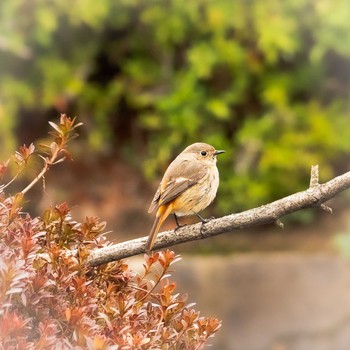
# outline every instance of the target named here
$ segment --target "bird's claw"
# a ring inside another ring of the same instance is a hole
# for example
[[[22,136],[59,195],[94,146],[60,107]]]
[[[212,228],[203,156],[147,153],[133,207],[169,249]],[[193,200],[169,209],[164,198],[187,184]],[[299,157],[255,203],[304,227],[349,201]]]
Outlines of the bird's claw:
[[[176,231],[181,228],[187,226],[187,224],[179,224],[175,227],[174,231]]]

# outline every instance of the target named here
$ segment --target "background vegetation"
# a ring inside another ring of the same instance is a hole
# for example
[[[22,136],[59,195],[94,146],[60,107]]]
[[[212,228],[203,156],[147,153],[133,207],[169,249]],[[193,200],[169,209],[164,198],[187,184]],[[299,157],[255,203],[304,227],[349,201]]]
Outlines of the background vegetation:
[[[349,141],[350,25],[347,0],[298,0],[294,1],[196,0],[118,0],[85,1],[51,0],[2,0],[0,6],[0,147],[3,160],[14,143],[14,135],[24,136],[32,126],[34,136],[41,136],[47,120],[61,111],[76,116],[86,125],[84,137],[91,154],[113,156],[117,153],[142,170],[147,179],[159,177],[171,158],[190,143],[201,140],[227,150],[227,156],[220,159],[221,179],[219,209],[223,212],[237,211],[260,204],[305,187],[308,181],[310,165],[318,163],[325,179],[348,168]]]

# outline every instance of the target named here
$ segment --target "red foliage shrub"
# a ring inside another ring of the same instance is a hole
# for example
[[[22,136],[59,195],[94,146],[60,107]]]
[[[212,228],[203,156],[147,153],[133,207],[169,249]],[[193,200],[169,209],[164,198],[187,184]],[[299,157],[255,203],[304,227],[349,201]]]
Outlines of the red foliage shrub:
[[[169,267],[180,258],[168,250],[145,256],[144,270],[142,274],[131,271],[124,261],[118,261],[94,268],[87,265],[86,260],[90,251],[110,244],[103,233],[106,224],[93,216],[80,223],[72,219],[69,207],[65,203],[46,210],[42,218],[33,218],[20,212],[21,204],[25,194],[40,178],[36,178],[23,191],[12,197],[3,194],[7,185],[0,187],[0,349],[186,349],[201,349],[204,344],[220,327],[220,322],[215,319],[201,317],[186,301],[186,296],[175,293],[175,284],[169,281]],[[46,149],[42,176],[51,165],[67,157],[66,143],[71,137],[76,126],[72,120],[63,115],[58,125],[52,123],[54,140]],[[36,151],[32,144],[29,148],[24,146],[13,156],[20,172],[30,156]],[[8,162],[0,166],[1,177],[5,174]]]

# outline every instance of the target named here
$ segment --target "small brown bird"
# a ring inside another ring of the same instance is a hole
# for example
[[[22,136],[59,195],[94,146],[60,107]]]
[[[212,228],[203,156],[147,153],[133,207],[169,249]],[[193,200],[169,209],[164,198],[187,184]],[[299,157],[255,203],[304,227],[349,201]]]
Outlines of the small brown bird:
[[[167,217],[172,213],[174,214],[177,226],[179,227],[178,216],[197,215],[203,223],[207,221],[199,215],[199,212],[205,209],[215,198],[219,183],[219,174],[216,165],[216,155],[226,152],[222,150],[217,150],[209,144],[203,143],[194,143],[186,148],[183,152],[179,154],[167,169],[149,208],[148,213],[152,212],[157,209],[156,217],[148,238],[145,249],[148,253],[152,248],[160,227]]]

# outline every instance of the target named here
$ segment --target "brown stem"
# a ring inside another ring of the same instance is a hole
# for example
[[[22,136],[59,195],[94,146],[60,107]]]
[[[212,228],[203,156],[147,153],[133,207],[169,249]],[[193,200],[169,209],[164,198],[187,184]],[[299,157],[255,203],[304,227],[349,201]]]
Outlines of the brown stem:
[[[50,166],[56,162],[59,154],[61,150],[61,148],[57,148],[57,149],[52,155],[50,159],[44,159],[45,163],[45,164],[41,172],[31,181],[26,188],[21,191],[22,194],[24,194],[28,192],[40,179],[44,177],[45,173],[49,170]]]

